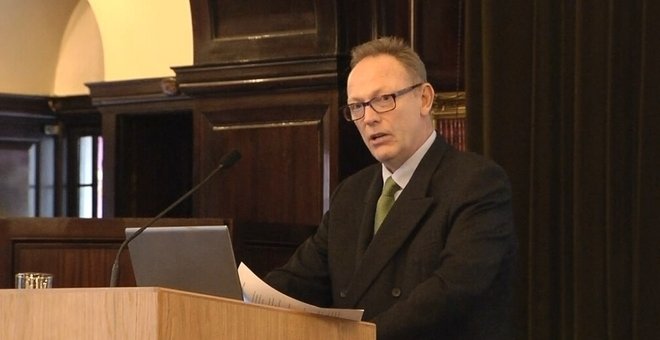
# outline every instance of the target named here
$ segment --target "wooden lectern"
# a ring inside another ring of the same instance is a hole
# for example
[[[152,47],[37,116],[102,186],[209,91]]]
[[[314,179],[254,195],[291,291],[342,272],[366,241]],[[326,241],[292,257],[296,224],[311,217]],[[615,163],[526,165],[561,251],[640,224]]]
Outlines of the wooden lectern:
[[[31,290],[0,289],[0,339],[191,339],[345,339],[355,340],[376,338],[376,328],[374,324],[328,317],[267,306],[250,304],[235,300],[163,288],[146,287],[142,288],[70,288]]]

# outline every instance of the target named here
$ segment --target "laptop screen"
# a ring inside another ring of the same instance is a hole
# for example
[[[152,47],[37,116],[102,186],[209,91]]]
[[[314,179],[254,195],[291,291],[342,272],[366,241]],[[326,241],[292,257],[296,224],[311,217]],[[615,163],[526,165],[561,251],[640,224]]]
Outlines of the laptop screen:
[[[155,227],[147,228],[144,232],[129,243],[129,251],[137,285],[169,288],[218,296],[240,300],[243,300],[241,286],[236,265],[229,232],[227,226],[177,226],[175,227]],[[126,228],[126,238],[130,237],[138,228]]]

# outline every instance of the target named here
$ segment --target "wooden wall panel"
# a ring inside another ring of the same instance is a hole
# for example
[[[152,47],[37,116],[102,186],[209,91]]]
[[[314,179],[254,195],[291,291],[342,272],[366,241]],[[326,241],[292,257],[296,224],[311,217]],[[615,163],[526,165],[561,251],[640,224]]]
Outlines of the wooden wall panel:
[[[120,217],[153,216],[166,207],[191,187],[192,158],[192,109],[187,97],[179,94],[175,82],[170,78],[155,78],[127,81],[116,81],[89,84],[92,102],[100,110],[102,121],[103,153],[103,217]],[[191,205],[189,200],[173,211],[173,217],[190,217]]]
[[[124,228],[129,227],[141,227],[151,219],[136,218],[82,219],[78,218],[0,218],[0,288],[12,288],[14,284],[14,274],[18,272],[34,271],[54,273],[54,287],[102,287],[109,285],[111,268],[119,246],[124,239]],[[180,219],[166,218],[157,222],[156,226],[205,225],[228,225],[233,234],[235,228],[233,220],[221,218],[208,219]],[[134,286],[135,282],[130,261],[130,254],[126,249],[121,256],[119,286]],[[232,239],[236,239],[232,233]]]
[[[266,274],[275,267],[282,265],[288,260],[300,243],[313,234],[316,229],[309,225],[277,224],[278,223],[243,223],[235,230],[236,242],[240,248],[236,250],[241,260],[247,264],[256,274],[261,276]]]
[[[117,118],[117,147],[115,155],[116,169],[115,194],[118,198],[114,214],[118,216],[135,216],[144,217],[155,216],[193,186],[191,182],[192,162],[192,116],[190,112],[163,112],[157,115],[141,113],[123,114]],[[191,200],[186,200],[172,210],[168,216],[177,217],[191,216]]]
[[[323,187],[329,175],[324,169],[323,126],[329,103],[319,103],[308,95],[304,96],[293,94],[289,97],[256,96],[243,105],[229,101],[218,103],[217,107],[227,107],[226,110],[215,110],[201,115],[199,124],[201,129],[199,145],[202,156],[201,166],[205,173],[214,168],[218,157],[232,149],[237,149],[243,156],[242,160],[218,179],[219,184],[210,185],[202,190],[199,209],[202,216],[218,216],[231,212],[235,218],[249,222],[259,221],[266,222],[316,224],[320,218],[323,206]]]
[[[413,46],[425,63],[429,80],[437,91],[461,91],[465,90],[464,81],[464,37],[465,33],[463,12],[465,5],[461,6],[461,2],[457,0],[445,0],[441,1],[433,0],[413,0],[411,25],[410,40]]]
[[[377,37],[386,36],[398,36],[408,41],[418,53],[426,65],[428,79],[437,91],[464,91],[464,38],[465,34],[464,23],[465,1],[453,0],[379,0],[361,1],[343,0],[337,1],[340,9],[338,14],[340,45],[339,55],[349,55],[352,47]]]
[[[109,272],[117,252],[119,240],[113,242],[94,240],[64,240],[56,242],[45,240],[40,240],[36,237],[31,239],[16,240],[13,245],[13,273],[24,272],[47,272],[54,275],[53,288],[70,287],[106,287],[109,282]],[[135,282],[128,252],[122,254],[121,263],[121,286],[134,286]],[[106,269],[108,273],[102,272],[102,268]],[[90,239],[95,237],[89,234]]]
[[[234,148],[242,154],[242,159],[234,166],[210,181],[196,196],[195,216],[231,216],[240,222],[240,251],[247,264],[260,274],[284,262],[293,252],[296,246],[315,230],[328,203],[331,184],[337,180],[336,171],[331,168],[337,164],[336,153],[332,152],[338,125],[337,104],[337,92],[332,90],[320,90],[308,91],[295,88],[265,93],[253,93],[248,96],[240,95],[228,95],[202,99],[197,103],[195,120],[196,132],[196,177],[202,178],[215,167],[222,156]]]
[[[337,49],[336,38],[337,34],[336,5],[334,1],[318,0],[264,0],[252,1],[190,0],[193,23],[194,45],[194,60],[196,65],[235,62],[258,61],[335,55]]]

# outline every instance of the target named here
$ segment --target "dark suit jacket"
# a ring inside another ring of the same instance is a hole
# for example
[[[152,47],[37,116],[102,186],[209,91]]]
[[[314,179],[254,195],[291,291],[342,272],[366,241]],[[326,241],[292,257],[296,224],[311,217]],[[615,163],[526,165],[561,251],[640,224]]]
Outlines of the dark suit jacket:
[[[448,145],[438,136],[393,206],[377,234],[373,237],[373,222],[376,203],[382,187],[381,165],[375,164],[342,181],[333,194],[329,211],[324,216],[316,234],[302,244],[286,265],[268,274],[265,280],[278,290],[309,303],[328,307],[365,309],[364,320],[376,322],[378,339],[512,339],[510,315],[512,269],[517,246],[512,219],[510,185],[504,171],[494,163],[472,153],[459,152]]]

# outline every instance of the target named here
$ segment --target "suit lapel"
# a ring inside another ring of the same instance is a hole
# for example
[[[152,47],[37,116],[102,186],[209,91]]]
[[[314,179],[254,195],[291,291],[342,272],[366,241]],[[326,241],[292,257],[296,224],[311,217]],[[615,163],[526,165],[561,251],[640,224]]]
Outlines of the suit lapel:
[[[356,254],[357,258],[355,259],[357,264],[359,264],[373,237],[374,221],[374,213],[378,199],[382,190],[383,185],[382,180],[381,167],[379,166],[375,172],[369,187],[367,195],[365,197],[363,214],[361,220],[358,236],[358,248]]]
[[[357,266],[350,284],[347,298],[350,305],[356,305],[359,300],[386,265],[402,246],[410,234],[420,226],[420,221],[432,205],[433,199],[428,197],[428,187],[446,149],[446,145],[439,136],[420,163],[410,181],[393,206],[378,232],[373,238],[373,226],[375,205],[382,189],[382,174],[377,171],[371,184],[365,203],[365,211],[363,215],[358,236]]]

